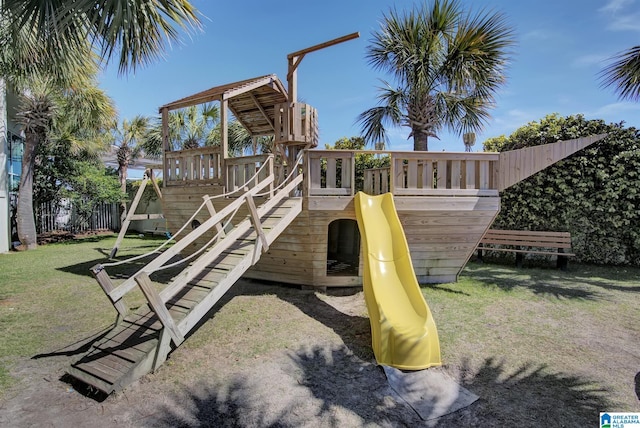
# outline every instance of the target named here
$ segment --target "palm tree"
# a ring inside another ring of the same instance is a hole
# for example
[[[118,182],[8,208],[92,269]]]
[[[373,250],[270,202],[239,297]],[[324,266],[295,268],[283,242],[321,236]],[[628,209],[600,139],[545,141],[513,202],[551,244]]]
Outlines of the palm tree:
[[[640,46],[634,46],[628,50],[617,55],[610,59],[614,61],[606,67],[601,73],[604,88],[613,86],[621,99],[627,99],[632,101],[636,101],[640,100]]]
[[[74,151],[93,150],[90,146],[101,139],[99,132],[115,115],[114,103],[96,86],[95,67],[86,69],[87,75],[76,76],[76,83],[73,87],[62,90],[46,79],[36,79],[29,83],[29,89],[21,92],[17,116],[25,135],[21,177],[18,194],[17,217],[18,236],[21,243],[20,249],[34,249],[37,245],[37,240],[33,206],[33,179],[37,161],[36,156],[39,146],[52,139],[69,143]]]
[[[169,41],[176,40],[180,30],[199,28],[200,23],[195,8],[186,0],[106,0],[99,2],[88,0],[39,1],[17,0],[2,0],[0,6],[0,88],[8,83],[26,96],[23,104],[26,114],[21,117],[25,130],[28,149],[25,165],[26,173],[20,187],[21,191],[31,195],[22,197],[18,211],[21,221],[24,248],[35,248],[35,225],[32,209],[32,186],[35,148],[47,132],[53,112],[53,104],[49,98],[49,92],[71,87],[78,76],[86,75],[87,65],[101,58],[105,63],[117,55],[120,72],[124,72],[151,61],[161,55]],[[41,91],[35,90],[30,82],[47,79],[50,88]]]
[[[365,140],[369,143],[388,141],[385,125],[409,126],[414,142],[414,150],[428,150],[428,137],[435,137],[445,127],[460,134],[480,131],[490,116],[488,111],[494,103],[494,94],[505,82],[504,70],[509,58],[508,49],[514,44],[513,33],[501,14],[484,12],[474,15],[464,11],[460,2],[456,0],[435,0],[431,6],[424,5],[402,14],[394,10],[383,16],[382,28],[374,33],[367,55],[370,64],[376,69],[389,72],[396,81],[396,87],[385,81],[379,91],[379,105],[360,114],[358,118]]]
[[[36,153],[38,145],[45,140],[54,112],[54,103],[49,92],[45,90],[26,93],[21,97],[18,118],[24,130],[25,136],[22,163],[22,167],[16,213],[18,238],[22,244],[17,249],[34,249],[37,245],[37,237],[33,206],[33,184],[34,170],[36,163]]]
[[[19,66],[26,69],[59,62],[73,63],[70,59],[78,60],[77,52],[89,41],[94,49],[105,62],[118,55],[119,71],[124,72],[157,59],[165,50],[167,43],[178,39],[180,30],[198,29],[200,25],[196,9],[186,0],[105,0],[98,2],[90,0],[35,1],[23,0],[3,0],[1,6],[2,24],[8,26],[7,33],[14,35],[28,30],[29,37],[22,38],[16,58]],[[14,48],[16,40],[11,37],[0,39],[0,51]]]
[[[218,128],[220,115],[218,106],[212,103],[208,103],[200,106],[195,105],[179,110],[171,111],[168,118],[169,140],[170,149],[174,150],[191,149],[213,144],[211,143],[217,138],[213,135],[219,132]],[[147,156],[155,158],[159,158],[162,154],[163,149],[162,134],[162,118],[157,116],[142,142],[142,148]]]
[[[174,113],[178,116],[176,121],[179,126],[177,130],[180,145],[185,149],[191,149],[200,147],[205,145],[213,138],[212,134],[220,116],[218,106],[210,103],[199,106],[190,106]]]
[[[126,194],[126,182],[128,175],[128,166],[132,164],[142,153],[142,146],[146,136],[149,131],[149,120],[146,116],[137,115],[131,120],[123,119],[121,126],[117,126],[113,129],[114,143],[116,150],[116,157],[118,164],[118,170],[122,192]],[[123,222],[126,217],[126,201],[121,201],[121,219]]]

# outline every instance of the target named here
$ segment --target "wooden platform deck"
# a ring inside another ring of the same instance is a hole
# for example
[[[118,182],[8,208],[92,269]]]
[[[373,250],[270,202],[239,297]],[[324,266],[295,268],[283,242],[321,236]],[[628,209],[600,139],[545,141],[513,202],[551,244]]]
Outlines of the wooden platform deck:
[[[152,371],[164,361],[168,353],[181,344],[170,339],[160,310],[152,308],[151,304],[140,308],[134,313],[128,315],[100,340],[94,343],[89,351],[79,360],[71,365],[67,372],[72,376],[108,394],[121,390],[143,375]],[[170,285],[158,293],[158,299],[162,301],[179,335],[186,336],[243,274],[250,267],[258,261],[261,255],[260,246],[261,237],[255,228],[251,227],[251,220],[247,218],[234,227],[221,242],[230,238],[234,240],[221,251],[217,250],[219,245],[214,246],[186,267],[182,273],[197,268],[199,273],[185,276],[184,283],[179,283],[184,274],[178,275]],[[302,198],[286,198],[271,207],[259,207],[262,231],[267,245],[274,241],[302,210]]]

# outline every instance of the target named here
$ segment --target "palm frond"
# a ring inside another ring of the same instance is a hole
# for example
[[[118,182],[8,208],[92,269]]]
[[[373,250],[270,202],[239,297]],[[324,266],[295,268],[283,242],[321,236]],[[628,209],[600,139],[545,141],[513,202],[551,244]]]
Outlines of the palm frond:
[[[11,14],[11,26],[16,32],[20,29],[30,29],[27,46],[29,52],[38,52],[45,63],[57,63],[61,56],[70,55],[85,47],[88,41],[106,62],[118,56],[119,69],[122,73],[153,61],[163,54],[168,44],[179,40],[180,32],[189,32],[200,28],[200,22],[195,8],[186,0],[156,0],[152,1],[138,0],[102,0],[98,2],[91,0],[64,1],[60,0],[3,0],[3,15]],[[23,58],[25,65],[35,65],[39,63],[28,55]]]
[[[633,101],[640,101],[640,46],[634,46],[628,50],[617,55],[610,60],[614,61],[599,74],[604,88],[613,87],[615,91],[621,99],[625,99]]]

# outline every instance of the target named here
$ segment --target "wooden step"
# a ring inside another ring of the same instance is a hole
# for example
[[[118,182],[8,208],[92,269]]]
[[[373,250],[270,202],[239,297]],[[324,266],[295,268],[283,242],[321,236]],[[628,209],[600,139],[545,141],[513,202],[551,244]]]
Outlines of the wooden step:
[[[150,372],[166,359],[166,353],[161,344],[162,325],[156,314],[145,305],[113,327],[111,331],[93,344],[90,350],[67,370],[70,375],[108,394],[121,390],[142,376]],[[175,323],[186,335],[255,261],[261,254],[254,254],[257,233],[249,227],[239,238],[216,256],[215,247],[207,251],[200,256],[204,260],[210,260],[202,272],[197,273],[193,278],[179,285],[172,297],[167,301],[166,306]],[[288,198],[261,217],[264,233],[271,242],[289,225],[301,210],[302,203],[300,198]],[[185,270],[197,263],[198,257]]]

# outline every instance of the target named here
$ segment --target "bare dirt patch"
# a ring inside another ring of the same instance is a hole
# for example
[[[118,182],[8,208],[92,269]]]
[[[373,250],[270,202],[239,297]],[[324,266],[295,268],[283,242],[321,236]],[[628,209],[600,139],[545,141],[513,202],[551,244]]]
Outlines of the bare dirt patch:
[[[349,294],[324,295],[288,287],[241,281],[212,312],[208,321],[185,342],[155,374],[148,375],[124,391],[106,398],[80,394],[78,386],[64,382],[64,369],[74,360],[81,343],[40,358],[23,361],[13,374],[22,380],[6,394],[0,409],[0,425],[5,426],[140,426],[361,426],[373,424],[377,426],[420,425],[422,420],[389,387],[382,371],[375,363],[370,347],[369,325],[361,291],[353,290]],[[261,308],[269,308],[272,314],[275,306],[279,315],[276,319],[262,319]],[[242,335],[220,333],[225,328],[242,330]]]
[[[157,372],[146,376],[120,393],[105,397],[80,394],[81,387],[63,381],[66,366],[80,357],[84,342],[45,352],[37,358],[24,359],[14,366],[11,374],[21,380],[0,398],[0,426],[22,427],[33,426],[170,427],[291,427],[454,426],[458,427],[551,426],[580,427],[596,424],[598,411],[640,411],[640,406],[616,407],[610,399],[611,389],[594,374],[607,374],[596,367],[590,372],[541,362],[535,355],[521,356],[510,348],[514,337],[546,345],[546,339],[540,334],[504,333],[508,327],[486,329],[483,342],[473,341],[473,334],[453,325],[453,318],[465,322],[464,309],[482,300],[483,293],[457,285],[437,286],[427,292],[438,322],[448,311],[449,321],[441,324],[444,366],[442,370],[481,398],[471,406],[434,421],[423,421],[389,386],[381,369],[375,363],[371,349],[370,329],[361,289],[330,291],[324,294],[283,285],[241,280],[213,309],[204,322]],[[629,365],[640,361],[636,355],[627,354],[626,363],[617,367],[607,367],[606,371],[631,370]],[[456,342],[455,330],[471,335],[466,346]],[[627,385],[620,385],[620,394],[634,394],[633,375]],[[513,314],[496,323],[518,323],[517,317]],[[541,355],[553,356],[553,344],[547,349],[539,348]],[[538,313],[546,308],[544,300],[536,300]],[[591,335],[586,335],[585,347],[593,344]],[[559,305],[553,297],[545,297],[550,305]],[[100,331],[85,333],[85,338]]]

